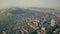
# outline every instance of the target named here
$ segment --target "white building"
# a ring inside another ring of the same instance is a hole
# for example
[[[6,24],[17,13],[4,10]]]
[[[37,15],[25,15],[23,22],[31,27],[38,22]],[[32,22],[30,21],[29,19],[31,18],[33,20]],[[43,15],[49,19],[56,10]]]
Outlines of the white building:
[[[51,23],[50,25],[53,26],[55,26],[56,22],[55,24],[55,19],[52,18]]]

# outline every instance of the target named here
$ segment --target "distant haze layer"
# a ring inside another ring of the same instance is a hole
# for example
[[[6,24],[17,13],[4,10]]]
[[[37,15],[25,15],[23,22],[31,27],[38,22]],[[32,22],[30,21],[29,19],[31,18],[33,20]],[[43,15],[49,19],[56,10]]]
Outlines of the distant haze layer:
[[[12,6],[21,7],[34,7],[47,8],[53,8],[60,9],[60,0],[0,0],[0,8],[8,7]]]

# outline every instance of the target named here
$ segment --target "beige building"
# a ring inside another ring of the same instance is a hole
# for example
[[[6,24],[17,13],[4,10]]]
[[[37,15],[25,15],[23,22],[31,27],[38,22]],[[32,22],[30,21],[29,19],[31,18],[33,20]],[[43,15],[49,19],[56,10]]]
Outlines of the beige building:
[[[51,21],[50,25],[53,26],[55,26],[56,22],[55,24],[55,19],[52,18]]]
[[[56,16],[59,17],[60,17],[60,13],[57,13]]]

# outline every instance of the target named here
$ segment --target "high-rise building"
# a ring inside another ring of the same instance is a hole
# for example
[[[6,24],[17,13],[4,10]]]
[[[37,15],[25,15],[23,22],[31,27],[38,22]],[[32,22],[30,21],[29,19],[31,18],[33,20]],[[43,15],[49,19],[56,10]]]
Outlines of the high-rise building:
[[[34,20],[34,22],[33,22],[35,27],[38,27],[38,23],[41,21],[37,20]]]
[[[52,18],[51,21],[50,25],[53,27],[54,25],[55,27],[56,22],[55,24],[55,19]]]
[[[6,32],[4,31],[2,31],[2,34],[6,34]]]
[[[46,21],[46,17],[44,16],[43,15],[43,20]]]

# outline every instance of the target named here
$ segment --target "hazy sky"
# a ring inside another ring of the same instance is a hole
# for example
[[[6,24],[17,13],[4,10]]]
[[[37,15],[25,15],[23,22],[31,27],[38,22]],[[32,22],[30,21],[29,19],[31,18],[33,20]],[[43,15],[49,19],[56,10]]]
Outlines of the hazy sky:
[[[49,8],[55,8],[60,9],[60,0],[0,0],[0,8],[12,6],[25,7],[41,7],[46,8],[44,7]]]

